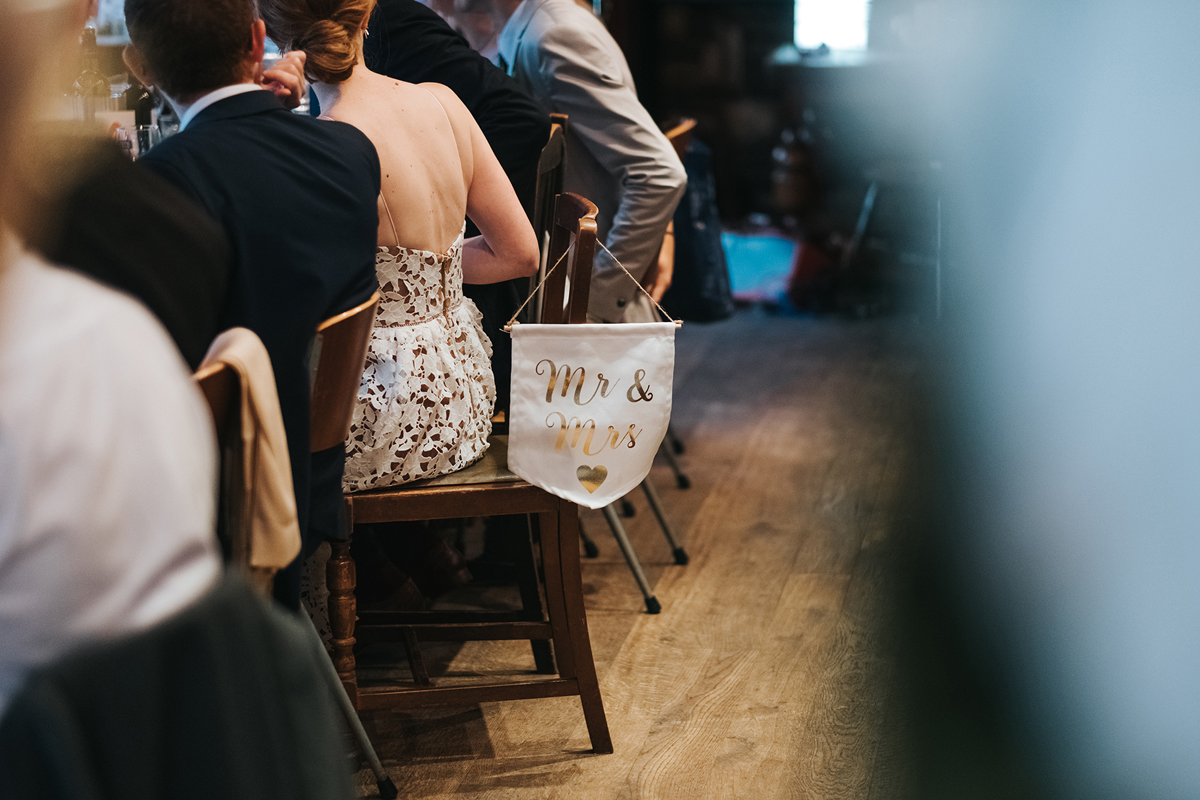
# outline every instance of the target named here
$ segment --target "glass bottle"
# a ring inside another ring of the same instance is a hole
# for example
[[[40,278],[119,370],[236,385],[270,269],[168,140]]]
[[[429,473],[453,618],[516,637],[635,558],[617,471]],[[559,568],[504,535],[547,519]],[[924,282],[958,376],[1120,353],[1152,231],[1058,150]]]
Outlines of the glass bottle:
[[[109,81],[99,68],[99,49],[94,28],[85,28],[82,36],[83,67],[74,84],[73,93],[75,104],[76,116],[87,122],[94,121],[97,110],[105,110],[109,104],[111,86]]]

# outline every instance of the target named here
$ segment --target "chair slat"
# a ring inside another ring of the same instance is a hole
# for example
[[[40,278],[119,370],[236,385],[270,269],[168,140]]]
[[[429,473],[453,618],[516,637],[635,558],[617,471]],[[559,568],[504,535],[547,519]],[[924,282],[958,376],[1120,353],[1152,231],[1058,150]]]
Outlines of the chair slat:
[[[349,433],[354,409],[362,377],[370,335],[379,301],[378,290],[369,300],[354,308],[328,319],[318,327],[313,349],[315,364],[309,365],[313,375],[310,405],[310,449],[315,453],[343,444]]]

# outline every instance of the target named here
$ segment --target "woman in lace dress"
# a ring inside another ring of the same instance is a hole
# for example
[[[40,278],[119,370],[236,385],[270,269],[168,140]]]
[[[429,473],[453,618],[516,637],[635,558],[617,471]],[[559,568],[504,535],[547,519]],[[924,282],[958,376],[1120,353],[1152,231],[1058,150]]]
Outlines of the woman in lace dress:
[[[410,85],[369,71],[362,62],[362,43],[374,0],[259,0],[260,12],[272,39],[285,51],[302,51],[324,116],[356,125],[376,144],[382,166],[377,264],[381,301],[348,442],[344,486],[349,492],[394,485],[459,470],[479,458],[486,449],[495,394],[489,360],[491,345],[481,327],[480,313],[461,291],[462,283],[490,283],[533,274],[537,267],[537,240],[508,180],[473,118],[453,92],[439,84]],[[483,235],[464,240],[464,219],[468,215]]]

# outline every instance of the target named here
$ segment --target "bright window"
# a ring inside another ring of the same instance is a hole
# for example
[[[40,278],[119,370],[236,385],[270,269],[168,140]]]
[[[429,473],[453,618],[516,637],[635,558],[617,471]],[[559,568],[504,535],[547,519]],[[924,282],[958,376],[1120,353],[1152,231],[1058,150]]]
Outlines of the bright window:
[[[863,51],[867,46],[870,0],[795,0],[795,45],[802,50],[818,48],[823,44],[832,50]]]

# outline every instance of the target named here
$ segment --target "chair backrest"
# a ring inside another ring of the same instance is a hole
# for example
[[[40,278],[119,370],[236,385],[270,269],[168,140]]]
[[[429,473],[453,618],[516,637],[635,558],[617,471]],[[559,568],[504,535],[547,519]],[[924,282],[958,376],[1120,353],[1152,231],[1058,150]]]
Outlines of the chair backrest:
[[[683,118],[680,122],[663,133],[672,144],[678,156],[682,159],[690,144],[694,130],[697,125],[697,120],[690,118]]]
[[[217,537],[227,558],[242,557],[248,545],[243,528],[243,520],[238,519],[230,501],[234,488],[242,480],[241,435],[241,389],[239,374],[228,363],[218,362],[201,368],[193,376],[206,400],[213,418],[217,435],[219,458],[219,478],[217,525]]]
[[[550,231],[547,269],[553,268],[570,248],[573,239],[575,244],[574,251],[547,279],[544,288],[544,301],[540,321],[545,324],[578,324],[586,322],[592,270],[597,241],[596,206],[581,196],[569,193],[557,195]]]
[[[224,445],[233,427],[240,424],[240,382],[237,372],[226,363],[218,362],[202,368],[193,375],[206,400],[213,418],[219,442]]]
[[[318,326],[310,354],[309,362],[311,385],[310,416],[310,450],[317,452],[342,444],[348,436],[364,368],[369,340],[379,302],[377,290],[369,300],[354,308],[330,318]]]
[[[539,158],[533,213],[531,220],[538,243],[540,258],[539,272],[531,278],[530,292],[540,283],[548,267],[547,262],[550,230],[552,226],[555,198],[563,192],[566,157],[566,134],[568,126],[568,116],[564,114],[550,114],[551,126],[549,138]],[[529,318],[538,320],[541,316],[542,296],[536,298]]]

